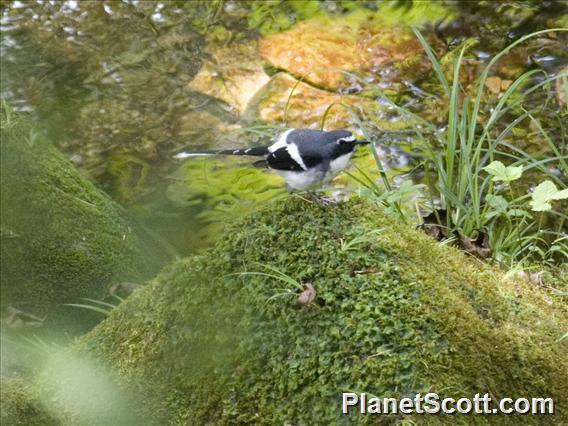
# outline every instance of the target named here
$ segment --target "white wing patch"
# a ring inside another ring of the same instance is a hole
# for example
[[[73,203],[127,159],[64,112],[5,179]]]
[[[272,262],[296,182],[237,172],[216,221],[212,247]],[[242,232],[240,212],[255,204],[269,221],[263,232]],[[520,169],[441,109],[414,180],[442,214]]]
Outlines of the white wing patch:
[[[268,148],[269,153],[273,153],[279,149],[285,148],[292,159],[305,171],[307,168],[299,152],[298,146],[294,143],[288,143],[287,141],[288,135],[295,129],[289,129],[281,134],[278,138],[276,142]]]
[[[287,139],[288,135],[295,129],[289,129],[280,135],[275,143],[271,145],[268,149],[269,153],[272,153],[281,148],[286,147],[287,143]]]
[[[307,168],[299,152],[298,146],[294,143],[290,143],[286,145],[286,148],[290,156],[304,171],[308,169]]]

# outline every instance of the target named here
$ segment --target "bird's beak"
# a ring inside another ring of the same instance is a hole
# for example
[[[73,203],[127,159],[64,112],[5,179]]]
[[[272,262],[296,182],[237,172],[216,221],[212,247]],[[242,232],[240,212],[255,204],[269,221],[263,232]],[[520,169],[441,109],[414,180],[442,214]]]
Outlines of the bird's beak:
[[[371,143],[369,142],[371,141],[363,140],[358,140],[354,141],[355,144],[359,144],[363,145]]]

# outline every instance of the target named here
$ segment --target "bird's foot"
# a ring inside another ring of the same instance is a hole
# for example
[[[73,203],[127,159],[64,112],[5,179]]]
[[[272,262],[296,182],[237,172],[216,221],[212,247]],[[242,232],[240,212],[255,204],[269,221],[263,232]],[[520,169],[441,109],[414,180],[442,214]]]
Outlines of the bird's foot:
[[[344,194],[339,191],[335,191],[328,195],[323,191],[319,192],[312,192],[313,199],[320,204],[324,206],[328,206],[335,205],[339,204],[344,201]]]
[[[340,191],[336,191],[328,195],[324,195],[327,193],[324,191],[319,191],[302,191],[298,192],[294,191],[291,194],[296,196],[308,202],[319,204],[325,206],[337,205],[347,200],[346,194]]]
[[[328,206],[340,204],[341,200],[336,198],[333,196],[316,196],[317,202],[324,206]]]

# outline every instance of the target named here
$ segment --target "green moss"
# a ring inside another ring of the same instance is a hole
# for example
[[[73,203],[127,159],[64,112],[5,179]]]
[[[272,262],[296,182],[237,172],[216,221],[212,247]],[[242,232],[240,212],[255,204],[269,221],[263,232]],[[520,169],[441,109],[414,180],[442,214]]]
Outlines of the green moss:
[[[376,6],[371,3],[357,0],[345,0],[334,3],[334,13],[327,9],[324,4],[315,0],[263,1],[254,1],[249,4],[251,8],[247,18],[249,27],[256,29],[264,36],[280,32],[289,29],[296,23],[315,17],[352,13],[346,16],[348,20],[367,19]],[[384,23],[391,24],[421,25],[425,22],[434,22],[444,19],[449,19],[454,13],[453,8],[448,5],[437,2],[425,2],[408,2],[405,7],[401,7],[401,2],[379,2],[378,14]]]
[[[437,416],[414,418],[416,422],[502,424],[560,424],[567,421],[568,370],[565,341],[557,341],[567,327],[566,307],[557,299],[523,283],[506,281],[501,274],[447,246],[443,246],[359,199],[327,208],[292,196],[250,216],[226,231],[226,238],[207,254],[182,260],[163,271],[150,286],[132,296],[80,342],[80,349],[107,361],[145,402],[149,414],[160,424],[303,424],[393,423],[394,418],[340,416],[340,400],[342,391],[364,391],[380,396],[399,397],[432,390],[444,396],[460,397],[489,392],[494,397],[554,397],[557,413],[554,417],[476,416]],[[298,305],[295,285],[266,275],[234,274],[243,271],[273,273],[261,265],[273,266],[299,282],[311,282],[318,294],[311,305]]]
[[[21,115],[16,115],[8,108],[2,107],[1,172],[1,277],[2,307],[10,304],[23,311],[52,322],[68,317],[80,318],[86,313],[78,308],[64,307],[63,303],[81,303],[81,297],[101,299],[108,295],[107,290],[112,284],[123,281],[139,282],[157,268],[142,240],[136,235],[134,226],[111,200],[86,179]]]
[[[41,404],[38,397],[33,391],[33,389],[20,379],[15,378],[3,379],[0,387],[1,393],[1,424],[5,426],[47,426],[59,424],[56,420],[49,416]]]

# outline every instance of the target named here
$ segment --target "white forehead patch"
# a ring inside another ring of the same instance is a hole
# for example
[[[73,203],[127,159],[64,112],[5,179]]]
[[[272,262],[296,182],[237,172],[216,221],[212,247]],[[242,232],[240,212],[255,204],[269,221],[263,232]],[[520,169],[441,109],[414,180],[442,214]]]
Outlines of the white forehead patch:
[[[338,144],[342,142],[355,142],[356,140],[357,139],[353,136],[346,136],[348,137],[341,138],[336,141],[337,145]]]

